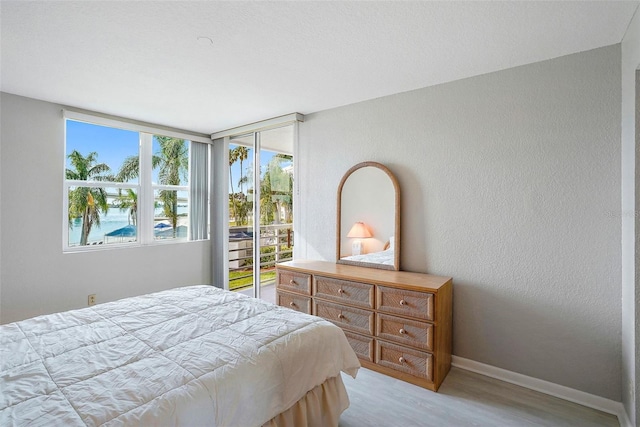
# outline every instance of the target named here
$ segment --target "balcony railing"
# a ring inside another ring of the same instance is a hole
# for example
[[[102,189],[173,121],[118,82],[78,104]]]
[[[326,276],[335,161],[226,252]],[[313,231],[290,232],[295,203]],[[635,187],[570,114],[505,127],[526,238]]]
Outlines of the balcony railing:
[[[292,260],[293,250],[293,231],[292,224],[261,225],[259,238],[260,252],[260,282],[262,286],[273,284],[275,280],[275,263]],[[253,231],[246,227],[230,227],[229,232],[229,290],[240,290],[254,285],[253,272]]]

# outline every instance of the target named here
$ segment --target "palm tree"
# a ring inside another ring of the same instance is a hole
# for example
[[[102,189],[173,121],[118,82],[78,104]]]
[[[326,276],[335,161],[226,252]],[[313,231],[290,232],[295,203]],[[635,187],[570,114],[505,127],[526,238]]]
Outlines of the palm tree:
[[[138,200],[137,197],[137,193],[132,189],[126,189],[124,195],[120,188],[118,196],[113,203],[119,207],[120,211],[129,210],[128,215],[128,224],[137,225],[137,204]]]
[[[160,147],[159,151],[153,154],[152,159],[152,166],[154,169],[159,168],[158,175],[159,184],[166,185],[180,185],[182,180],[187,181],[188,163],[188,146],[184,139],[156,135],[154,136]],[[176,238],[178,213],[177,210],[177,191],[173,190],[161,190],[159,196],[160,199],[163,204],[163,213],[170,221],[173,227],[173,236]],[[139,177],[139,156],[131,156],[126,158],[121,168],[116,177],[116,180],[124,182]]]
[[[293,176],[282,169],[282,163],[292,163],[292,156],[279,153],[272,158],[267,166],[267,170],[264,175],[261,181],[261,213],[264,221],[270,221],[280,222],[280,215],[281,207],[285,208],[285,222],[290,223],[291,219],[293,188]]]
[[[160,157],[158,178],[160,184],[167,185],[180,185],[182,180],[187,181],[188,163],[188,146],[183,139],[160,136],[155,136],[160,146],[160,151],[156,154]],[[162,202],[164,215],[170,220],[173,228],[173,238],[177,237],[178,201],[178,195],[176,190],[161,190],[159,195]]]
[[[106,215],[108,211],[107,193],[105,189],[101,187],[79,187],[69,191],[69,207],[68,211],[69,219],[69,226],[72,227],[72,218],[78,217],[82,217],[82,225],[80,245],[87,245],[89,235],[93,225],[100,225],[100,213],[102,212]],[[65,169],[66,179],[70,180],[89,181],[103,181],[108,180],[112,177],[103,174],[110,171],[109,166],[103,163],[96,164],[97,158],[97,152],[91,152],[85,157],[75,149],[68,157],[73,169]]]
[[[248,159],[248,151],[247,147],[241,146],[237,146],[235,149],[236,155],[236,159],[240,161],[240,171],[241,177],[243,177],[243,161]],[[242,186],[243,182],[242,179],[239,182],[240,188],[240,192],[243,192],[243,188]]]
[[[187,181],[188,163],[189,163],[188,154],[188,146],[183,139],[161,136],[154,136],[160,145],[160,151],[156,153],[154,157],[158,157],[161,159],[156,163],[155,161],[153,167],[159,167],[159,173],[158,178],[160,183],[164,185],[180,185],[182,180]]]
[[[239,200],[240,202],[237,208],[240,223],[243,225],[247,225],[249,220],[248,215],[252,203],[250,203],[248,198],[246,194],[242,190],[239,194]],[[246,175],[241,176],[237,184],[241,187],[245,184],[249,185],[250,182],[249,177],[253,174],[250,166]],[[250,188],[247,193],[251,193],[254,191]]]
[[[238,155],[236,150],[229,148],[229,169],[230,179],[231,193],[230,197],[234,215],[235,220],[237,225],[238,220],[238,216],[235,198],[235,192],[233,186],[232,170],[232,166],[238,159]]]
[[[287,175],[288,185],[288,190],[285,194],[282,200],[282,204],[285,209],[285,223],[292,223],[293,201],[293,174],[281,171]],[[280,153],[275,156],[278,159],[279,163],[282,162],[288,163],[291,165],[293,161],[293,156]]]
[[[238,184],[240,188],[240,193],[242,194],[240,202],[240,208],[237,210],[240,217],[240,222],[245,225],[248,221],[247,215],[248,213],[247,199],[244,195],[243,189],[243,185],[248,182],[248,174],[244,176],[243,165],[243,161],[248,158],[248,148],[244,146],[238,146],[234,149],[235,153],[236,159],[240,161],[240,178]]]
[[[260,185],[260,207],[261,223],[266,225],[267,224],[272,224],[274,220],[274,212],[275,204],[272,197],[271,174],[269,168],[265,173],[261,180]]]

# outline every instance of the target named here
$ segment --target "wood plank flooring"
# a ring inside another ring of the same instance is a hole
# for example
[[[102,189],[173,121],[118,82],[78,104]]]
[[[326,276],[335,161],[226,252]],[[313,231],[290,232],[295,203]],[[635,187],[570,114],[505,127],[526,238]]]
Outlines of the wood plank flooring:
[[[620,426],[616,416],[608,414],[557,398],[481,375],[456,368],[452,369],[437,393],[432,392],[405,382],[362,368],[355,379],[343,374],[343,380],[348,391],[351,405],[341,416],[339,427],[379,427],[444,426],[448,427],[465,426],[517,427],[538,426]]]

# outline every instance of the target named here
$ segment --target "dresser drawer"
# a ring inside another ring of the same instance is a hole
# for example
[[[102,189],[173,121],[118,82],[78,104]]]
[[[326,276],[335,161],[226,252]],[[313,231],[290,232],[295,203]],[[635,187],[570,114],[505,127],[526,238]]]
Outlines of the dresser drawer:
[[[278,289],[282,289],[287,291],[300,293],[307,295],[311,295],[311,275],[309,274],[297,272],[293,272],[282,269],[277,269],[277,277],[276,281]]]
[[[429,323],[421,322],[378,313],[376,320],[376,336],[388,340],[429,351],[433,351],[433,325]]]
[[[314,299],[314,315],[324,318],[345,329],[364,334],[373,335],[373,312],[345,306],[338,305],[321,301]]]
[[[277,292],[277,305],[290,308],[294,310],[308,314],[311,314],[311,298],[296,294],[283,292]]]
[[[387,287],[381,286],[377,286],[376,308],[380,311],[432,321],[434,310],[434,295],[430,293],[413,291]]]
[[[347,340],[351,346],[358,357],[367,361],[374,362],[374,342],[373,338],[354,333],[348,331],[344,331]]]
[[[369,284],[342,280],[319,276],[314,276],[314,285],[313,290],[314,296],[342,303],[344,303],[360,307],[373,309],[374,291],[374,286]]]
[[[389,343],[382,341],[376,340],[376,363],[379,365],[432,381],[433,381],[433,358],[432,354]]]

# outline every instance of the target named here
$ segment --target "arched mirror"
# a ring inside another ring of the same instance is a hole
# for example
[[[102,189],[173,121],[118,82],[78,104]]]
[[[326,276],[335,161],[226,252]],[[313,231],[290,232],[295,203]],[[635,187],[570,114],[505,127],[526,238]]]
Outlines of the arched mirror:
[[[400,241],[400,192],[397,180],[388,168],[377,162],[363,162],[352,167],[345,174],[340,183],[337,194],[337,235],[336,242],[337,263],[392,270],[399,270]]]

